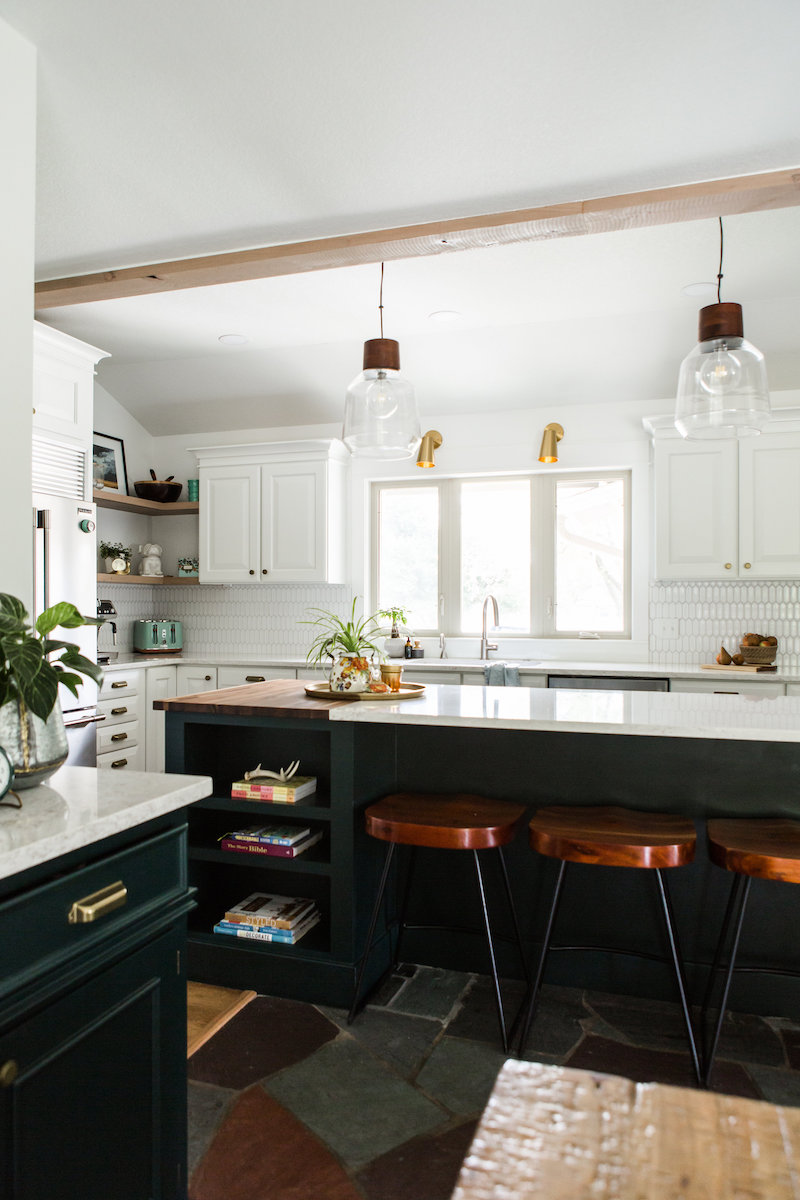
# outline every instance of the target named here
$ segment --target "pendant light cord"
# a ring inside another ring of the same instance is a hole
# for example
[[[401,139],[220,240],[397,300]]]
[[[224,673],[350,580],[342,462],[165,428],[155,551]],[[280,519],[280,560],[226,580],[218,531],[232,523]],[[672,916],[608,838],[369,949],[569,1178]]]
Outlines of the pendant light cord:
[[[721,303],[721,283],[723,276],[722,270],[723,260],[723,224],[721,216],[719,219],[720,239],[720,254],[719,269],[717,277],[718,282],[717,289],[717,302]]]
[[[379,295],[380,332],[381,340],[384,336],[383,327],[383,291],[384,269],[384,264],[382,261],[381,266],[380,288]]]

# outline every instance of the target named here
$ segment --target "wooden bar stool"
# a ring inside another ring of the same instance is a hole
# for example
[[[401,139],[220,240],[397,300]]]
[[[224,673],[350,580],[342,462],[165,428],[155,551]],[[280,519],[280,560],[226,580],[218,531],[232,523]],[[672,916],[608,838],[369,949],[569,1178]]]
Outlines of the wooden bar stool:
[[[368,959],[372,949],[376,924],[383,901],[396,846],[421,847],[445,850],[472,851],[494,984],[496,1002],[504,1051],[508,1049],[508,1040],[479,850],[496,850],[522,961],[527,971],[525,955],[502,848],[512,840],[525,811],[522,806],[469,794],[448,794],[400,793],[387,796],[365,810],[366,831],[370,836],[389,843],[378,890],[368,929],[365,948],[358,970],[348,1023],[352,1022],[360,1006],[360,990]],[[402,935],[408,891],[407,885],[398,923]]]
[[[697,833],[690,819],[672,814],[643,812],[615,807],[584,807],[552,806],[538,810],[529,824],[530,847],[540,854],[560,860],[542,948],[519,1044],[519,1054],[523,1053],[536,1007],[547,957],[551,949],[612,949],[604,947],[551,947],[551,938],[568,862],[654,871],[696,1078],[701,1079],[700,1063],[687,997],[683,967],[672,910],[663,870],[688,864],[694,859]]]
[[[732,921],[734,925],[720,1005],[710,1045],[704,1050],[704,1084],[709,1084],[727,1005],[751,883],[754,878],[800,883],[800,821],[775,817],[775,819],[714,819],[707,822],[709,857],[717,866],[734,873],[727,906],[706,990],[701,1017],[704,1032],[715,979],[721,964]]]

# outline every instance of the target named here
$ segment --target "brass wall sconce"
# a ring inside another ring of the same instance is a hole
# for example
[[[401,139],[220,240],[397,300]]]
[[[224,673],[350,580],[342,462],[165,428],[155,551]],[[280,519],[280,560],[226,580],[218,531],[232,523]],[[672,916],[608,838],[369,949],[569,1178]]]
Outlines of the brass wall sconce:
[[[434,451],[440,447],[442,443],[442,437],[441,433],[435,430],[429,430],[423,435],[417,459],[417,466],[423,468],[432,468],[435,466],[434,457]]]
[[[545,463],[554,463],[558,461],[557,443],[563,438],[564,434],[563,427],[559,424],[554,422],[548,424],[545,428],[541,444],[538,461]]]

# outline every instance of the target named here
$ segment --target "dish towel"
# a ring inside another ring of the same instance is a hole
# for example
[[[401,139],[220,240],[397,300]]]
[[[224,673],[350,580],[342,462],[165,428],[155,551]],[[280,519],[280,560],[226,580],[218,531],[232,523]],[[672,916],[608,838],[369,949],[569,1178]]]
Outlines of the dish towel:
[[[484,667],[485,683],[490,686],[520,686],[519,667],[499,662],[492,662]]]

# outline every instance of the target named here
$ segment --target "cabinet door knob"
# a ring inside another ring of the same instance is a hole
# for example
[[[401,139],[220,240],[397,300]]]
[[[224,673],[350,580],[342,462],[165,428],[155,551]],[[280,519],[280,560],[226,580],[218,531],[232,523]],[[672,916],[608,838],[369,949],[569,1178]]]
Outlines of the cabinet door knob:
[[[745,562],[744,565],[745,569],[751,569],[751,563],[749,562]]]
[[[262,569],[262,575],[264,575],[268,574],[268,570],[266,569]]]
[[[251,576],[255,575],[255,570],[250,568],[249,573]]]
[[[208,674],[204,676],[204,680],[207,681],[211,681],[212,676]]]
[[[732,563],[728,562],[726,563],[725,564],[725,569],[730,570],[732,567]]]
[[[17,1077],[19,1070],[18,1064],[14,1059],[9,1059],[0,1066],[0,1087],[6,1088],[11,1086]]]

